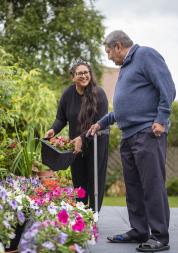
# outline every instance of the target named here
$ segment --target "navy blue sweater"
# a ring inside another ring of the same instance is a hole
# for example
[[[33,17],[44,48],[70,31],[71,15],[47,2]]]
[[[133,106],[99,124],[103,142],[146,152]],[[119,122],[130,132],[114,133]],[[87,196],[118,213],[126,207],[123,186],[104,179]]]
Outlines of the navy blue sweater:
[[[116,121],[123,134],[123,138],[127,138],[147,127],[149,127],[155,122],[165,125],[167,130],[168,128],[170,111],[171,105],[175,97],[175,86],[168,68],[162,56],[155,50],[151,48],[137,45],[134,45],[131,49],[128,55],[121,66],[119,76],[116,84],[113,102],[113,111],[102,118],[99,122],[102,128],[105,128]]]

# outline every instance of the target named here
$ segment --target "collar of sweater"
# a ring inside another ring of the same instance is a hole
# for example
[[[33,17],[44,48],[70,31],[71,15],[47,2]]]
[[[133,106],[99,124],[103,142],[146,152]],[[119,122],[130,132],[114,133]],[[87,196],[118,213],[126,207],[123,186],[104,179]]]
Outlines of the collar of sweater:
[[[134,55],[135,51],[140,47],[138,44],[134,44],[136,45],[133,45],[130,49],[123,62],[122,66],[124,66],[130,63],[133,55]]]

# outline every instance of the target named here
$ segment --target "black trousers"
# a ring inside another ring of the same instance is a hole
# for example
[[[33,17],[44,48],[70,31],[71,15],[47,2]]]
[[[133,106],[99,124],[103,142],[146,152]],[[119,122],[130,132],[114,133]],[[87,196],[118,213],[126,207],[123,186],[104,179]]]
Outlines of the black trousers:
[[[165,167],[166,157],[167,137],[167,133],[163,134],[159,137],[156,137],[153,133],[151,128],[146,128],[130,138],[122,140],[120,149],[126,188],[126,198],[129,217],[131,226],[137,234],[144,237],[150,234],[156,239],[163,243],[167,244],[169,241],[169,235],[168,231],[170,214],[169,209],[166,189],[165,188]]]
[[[87,139],[83,154],[78,154],[74,162],[71,167],[72,177],[73,184],[74,188],[80,187],[84,188],[87,194],[85,198],[83,199],[77,199],[85,204],[89,204],[89,207],[95,210],[94,185],[94,144],[93,139],[91,140]],[[102,204],[104,193],[105,184],[106,172],[108,156],[108,139],[109,139],[107,135],[103,135],[98,137],[98,210],[100,210]]]

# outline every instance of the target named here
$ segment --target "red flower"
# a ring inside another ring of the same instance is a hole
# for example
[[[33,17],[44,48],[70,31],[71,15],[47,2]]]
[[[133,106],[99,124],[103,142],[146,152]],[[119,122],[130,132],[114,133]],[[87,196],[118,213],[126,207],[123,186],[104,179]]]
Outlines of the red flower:
[[[16,148],[17,144],[18,143],[13,142],[15,143],[11,143],[9,146],[9,148]]]
[[[79,231],[79,232],[83,231],[85,227],[85,223],[82,217],[78,216],[77,215],[76,222],[72,227],[73,230],[75,231]]]
[[[38,188],[35,189],[35,193],[36,192],[38,196],[42,196],[44,193],[44,192],[43,188],[38,187]]]
[[[78,199],[79,198],[85,198],[86,194],[86,191],[81,187],[77,188]]]
[[[60,211],[57,216],[58,216],[58,219],[61,223],[66,224],[68,221],[69,216],[66,210],[64,209]]]

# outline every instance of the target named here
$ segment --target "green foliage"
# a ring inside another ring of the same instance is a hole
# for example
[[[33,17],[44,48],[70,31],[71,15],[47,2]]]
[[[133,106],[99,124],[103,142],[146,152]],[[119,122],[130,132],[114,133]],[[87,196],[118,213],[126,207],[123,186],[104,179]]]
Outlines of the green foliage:
[[[55,117],[56,109],[57,105],[56,102],[56,98],[53,91],[49,90],[45,84],[39,82],[41,81],[37,79],[40,77],[40,72],[37,70],[33,70],[28,73],[24,73],[20,81],[19,82],[19,98],[20,99],[16,100],[15,110],[20,113],[21,120],[22,118],[24,122],[24,123],[32,126],[35,126],[35,128],[42,131],[46,130],[49,125],[51,122]]]
[[[116,124],[112,125],[114,126],[111,126],[110,132],[109,143],[109,152],[110,154],[113,150],[118,149],[121,139],[121,132]]]
[[[56,103],[56,97],[53,91],[48,88],[46,84],[41,82],[41,72],[38,70],[32,70],[28,72],[18,66],[18,64],[15,64],[12,56],[8,54],[0,47],[0,174],[1,176],[5,175],[10,168],[12,164],[13,160],[17,153],[17,149],[10,148],[11,144],[12,143],[16,142],[15,123],[18,129],[22,132],[24,136],[27,136],[27,132],[26,134],[27,127],[34,127],[36,135],[42,135],[46,130],[54,119],[56,111],[57,104]]]
[[[121,131],[118,127],[116,123],[110,127],[109,143],[109,152],[110,154],[113,150],[118,149],[121,139]],[[112,104],[109,104],[109,110],[110,112],[114,110],[113,109]]]
[[[62,1],[47,0],[43,1],[39,0],[29,1],[4,1],[6,0],[0,2],[0,24],[4,24],[3,28],[0,32],[0,44],[7,49],[6,50],[14,55],[16,59],[21,58],[28,69],[39,67],[50,72],[50,73],[66,75],[72,60],[81,57],[90,61],[96,71],[96,75],[100,73],[99,65],[101,58],[100,45],[102,41],[104,33],[104,26],[102,25],[103,17],[99,12],[95,10],[91,2],[87,6],[84,0],[68,0]]]
[[[48,88],[47,89],[47,85],[41,82],[41,72],[38,70],[32,70],[28,72],[21,68],[17,64],[11,65],[13,66],[0,65],[0,98],[0,130],[1,140],[3,135],[7,132],[14,131],[14,122],[24,130],[28,124],[28,126],[34,126],[36,129],[45,131],[49,125],[55,117],[56,109],[56,98],[53,91]],[[1,50],[0,59],[0,63],[7,54]]]
[[[168,181],[166,185],[168,195],[171,196],[178,196],[178,178],[176,177],[173,178],[169,180]]]
[[[9,170],[12,164],[12,163],[16,156],[18,152],[17,146],[16,145],[16,141],[11,139],[6,135],[3,140],[0,144],[0,178],[4,177],[5,176],[9,173]]]
[[[170,119],[171,123],[170,132],[169,130],[168,139],[168,143],[170,146],[174,146],[178,147],[178,101],[175,101],[172,106],[172,111]]]
[[[66,170],[60,170],[56,172],[57,175],[59,179],[61,187],[62,186],[71,186],[72,184],[72,178],[71,171],[70,167]]]
[[[103,203],[104,206],[126,206],[126,200],[125,196],[116,196],[114,197],[105,197]],[[170,208],[171,207],[178,207],[178,200],[177,196],[173,197],[175,196],[172,196],[168,198]]]
[[[10,172],[14,173],[13,174],[27,177],[32,176],[32,172],[33,166],[35,161],[40,161],[41,150],[40,147],[40,142],[35,137],[34,129],[30,128],[29,127],[27,138],[20,136],[18,132],[16,132],[18,141],[17,144],[18,153],[17,154],[10,168]]]

